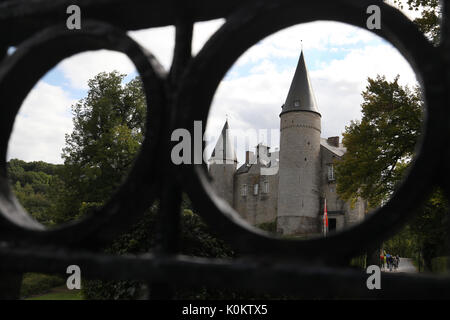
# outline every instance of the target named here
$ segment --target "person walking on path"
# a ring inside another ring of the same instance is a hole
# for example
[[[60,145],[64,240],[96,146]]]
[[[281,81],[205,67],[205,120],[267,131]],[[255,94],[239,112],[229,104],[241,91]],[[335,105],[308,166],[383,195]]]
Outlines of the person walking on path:
[[[386,254],[387,270],[388,268],[391,272],[392,270],[392,256],[390,254]]]

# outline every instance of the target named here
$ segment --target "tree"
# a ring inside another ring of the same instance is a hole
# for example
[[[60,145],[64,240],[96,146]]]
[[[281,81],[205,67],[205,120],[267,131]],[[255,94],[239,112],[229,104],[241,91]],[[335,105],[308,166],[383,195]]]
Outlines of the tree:
[[[343,134],[343,142],[348,150],[340,162],[336,163],[336,173],[338,181],[337,191],[344,200],[355,202],[359,197],[368,200],[370,207],[378,206],[392,194],[414,154],[415,145],[421,130],[421,124],[423,104],[418,86],[412,90],[407,87],[403,87],[398,83],[399,75],[391,83],[383,76],[377,76],[375,80],[368,77],[368,85],[363,93],[362,114],[362,121],[352,121]]]
[[[437,189],[431,196],[421,209],[419,214],[415,218],[409,225],[409,227],[417,240],[418,250],[421,254],[425,263],[425,267],[429,270],[432,270],[432,259],[439,256],[448,255],[448,241],[447,230],[449,230],[450,224],[448,213],[449,211],[449,203],[442,191],[443,190]]]
[[[68,217],[77,217],[82,206],[86,207],[90,203],[103,204],[119,185],[130,168],[142,142],[145,128],[146,110],[145,98],[140,80],[136,78],[122,86],[125,75],[115,72],[99,74],[89,81],[89,89],[87,97],[72,106],[74,130],[70,135],[66,135],[66,146],[63,150],[63,156],[65,167],[63,175],[65,184],[68,188],[64,202],[70,204],[67,208],[73,208]]]
[[[359,197],[366,199],[371,207],[381,206],[392,194],[409,166],[414,155],[415,144],[421,132],[421,123],[424,104],[418,86],[412,90],[406,86],[402,87],[398,82],[398,75],[391,83],[384,77],[378,75],[375,79],[369,78],[367,87],[363,93],[362,116],[361,121],[353,121],[345,130],[343,142],[347,149],[342,159],[335,164],[336,168],[337,190],[342,199],[354,201]],[[413,256],[413,252],[422,251],[426,265],[430,268],[432,258],[444,253],[446,249],[446,231],[448,227],[448,203],[440,190],[436,190],[421,208],[417,208],[417,216],[396,236],[385,243],[387,249],[393,252]]]

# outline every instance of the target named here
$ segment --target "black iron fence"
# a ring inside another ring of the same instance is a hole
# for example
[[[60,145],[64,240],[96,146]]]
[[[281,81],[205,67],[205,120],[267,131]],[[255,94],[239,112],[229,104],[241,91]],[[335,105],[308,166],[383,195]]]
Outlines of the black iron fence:
[[[64,273],[68,265],[76,264],[82,267],[83,277],[112,280],[137,280],[153,285],[153,298],[170,298],[170,286],[185,287],[200,286],[295,294],[312,297],[327,296],[400,298],[450,298],[450,277],[397,274],[383,274],[382,290],[368,290],[366,284],[368,275],[364,272],[344,267],[350,259],[376,246],[400,229],[435,186],[441,186],[450,194],[449,112],[450,58],[449,7],[443,2],[442,43],[434,47],[402,13],[380,1],[350,0],[317,0],[313,1],[279,0],[176,1],[106,0],[57,1],[53,0],[10,1],[0,3],[0,102],[0,298],[17,298],[22,272]],[[371,30],[395,46],[413,66],[424,90],[427,108],[425,127],[412,168],[400,187],[388,203],[360,224],[344,232],[331,235],[327,238],[302,241],[277,238],[244,224],[229,205],[214,194],[204,165],[174,166],[170,160],[170,134],[176,128],[186,128],[193,133],[193,121],[206,121],[213,96],[218,85],[237,58],[258,41],[279,30],[296,24],[318,20],[335,20],[366,29],[367,7],[374,4],[381,8],[381,29]],[[95,214],[77,222],[48,230],[32,219],[17,202],[8,183],[6,168],[6,152],[14,120],[25,97],[40,78],[63,59],[77,53],[97,49],[109,49],[125,53],[134,63],[142,79],[147,98],[148,116],[145,141],[128,178],[107,204]],[[192,200],[195,209],[214,231],[240,251],[241,258],[234,260],[207,259],[179,255],[177,246],[182,192],[186,192]],[[159,236],[159,251],[138,256],[113,256],[101,253],[98,249],[137,221],[155,200],[160,200],[161,232]],[[174,57],[170,71],[165,71],[151,54],[143,49],[127,35],[125,31],[172,25],[176,26]],[[223,17],[227,20],[194,58],[191,54],[193,23]],[[66,7],[76,3],[82,10],[82,29],[69,31],[66,26]],[[7,49],[13,45],[17,49],[13,55],[7,55]]]

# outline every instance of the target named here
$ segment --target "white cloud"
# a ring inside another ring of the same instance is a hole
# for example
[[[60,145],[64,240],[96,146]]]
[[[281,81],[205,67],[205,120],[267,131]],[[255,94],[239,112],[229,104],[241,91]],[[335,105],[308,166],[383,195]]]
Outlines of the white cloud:
[[[35,161],[40,160],[52,163],[62,163],[61,154],[62,149],[65,143],[65,134],[72,132],[72,121],[70,111],[70,107],[75,101],[70,98],[60,87],[50,85],[44,82],[39,82],[30,93],[25,100],[15,121],[11,138],[9,142],[7,159],[18,158],[27,161]]]
[[[122,73],[129,74],[136,71],[134,64],[125,54],[118,52],[106,50],[98,50],[75,55],[62,61],[57,67],[68,81],[71,87],[77,89],[88,89],[87,82],[96,75],[101,72],[108,72],[116,70]],[[172,25],[167,27],[155,28],[128,32],[128,35],[144,48],[150,51],[158,60],[167,71],[170,67],[173,54],[175,29]]]
[[[387,44],[376,46],[368,46],[363,49],[355,50],[351,51],[343,60],[334,60],[323,68],[323,69],[311,72],[312,83],[315,89],[316,96],[322,115],[323,136],[340,135],[351,120],[360,119],[360,105],[362,102],[362,98],[360,94],[366,87],[368,77],[374,78],[378,74],[386,76],[388,80],[393,80],[397,74],[400,75],[400,84],[405,85],[414,86],[416,83],[415,75],[410,66],[397,50]]]
[[[297,57],[302,44],[308,49],[327,50],[332,49],[336,51],[340,47],[347,45],[366,44],[375,40],[373,36],[368,32],[364,30],[352,27],[349,25],[337,22],[326,21],[318,21],[309,23],[297,25],[282,30],[262,40],[243,54],[238,60],[237,65],[244,65],[248,63],[254,63],[264,59],[273,58],[290,58]]]
[[[88,80],[91,79],[100,72],[108,72],[116,70],[122,73],[129,74],[136,69],[130,59],[125,54],[107,50],[101,50],[95,51],[84,52],[63,60],[62,62],[58,64],[56,68],[60,70],[64,76],[69,82],[70,88],[88,90]]]

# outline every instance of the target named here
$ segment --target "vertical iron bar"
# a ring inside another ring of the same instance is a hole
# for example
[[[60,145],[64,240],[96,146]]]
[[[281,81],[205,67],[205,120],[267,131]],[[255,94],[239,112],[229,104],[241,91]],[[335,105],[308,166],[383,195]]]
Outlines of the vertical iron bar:
[[[7,55],[7,47],[5,47],[1,45],[0,46],[0,63]]]
[[[170,136],[175,124],[176,111],[173,107],[180,79],[187,65],[192,57],[191,53],[193,29],[193,22],[189,19],[182,19],[177,23],[176,28],[174,55],[172,64],[168,80],[169,98],[169,107],[166,111],[166,124],[167,132],[164,133],[165,137],[164,163],[166,176],[162,183],[161,194],[159,241],[159,245],[157,251],[160,255],[175,254],[179,251],[180,215],[182,197],[181,188],[177,185],[171,169],[173,165],[170,158],[171,152]],[[174,289],[170,284],[157,282],[150,285],[150,299],[159,300],[174,298]]]
[[[192,57],[192,52],[193,22],[187,19],[185,19],[176,25],[176,29],[174,55],[170,73],[170,82],[171,87],[176,89],[178,82]]]
[[[441,6],[442,17],[441,24],[441,36],[440,34],[441,39],[440,43],[445,49],[447,45],[448,47],[450,32],[450,24],[448,20],[450,19],[450,6],[447,0],[445,0],[440,2]]]
[[[22,282],[22,278],[23,274],[14,272],[4,272],[0,274],[0,300],[15,300],[20,299],[20,291]],[[0,46],[0,64],[7,56],[8,50],[8,46],[2,43]]]
[[[447,93],[446,102],[448,108],[450,105],[450,94],[448,89],[450,88],[450,20],[450,5],[448,0],[444,0],[439,3],[441,3],[442,11],[441,34],[441,42],[440,49],[446,63],[446,81]],[[450,175],[449,171],[450,167],[447,160],[443,165],[447,167],[445,171],[448,175],[443,179],[440,182],[444,190],[444,193],[450,204],[450,181],[449,183]],[[447,245],[447,256],[450,257],[450,223],[448,223],[447,228],[447,233],[446,237]],[[447,130],[447,145],[446,149],[447,151],[447,155],[446,160],[450,154],[450,130]],[[448,125],[447,128],[450,128],[450,117],[447,121]],[[450,271],[450,266],[447,266],[446,271],[448,274]]]

